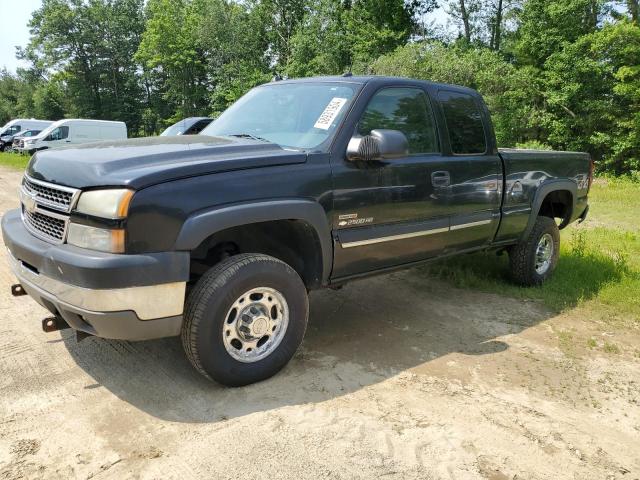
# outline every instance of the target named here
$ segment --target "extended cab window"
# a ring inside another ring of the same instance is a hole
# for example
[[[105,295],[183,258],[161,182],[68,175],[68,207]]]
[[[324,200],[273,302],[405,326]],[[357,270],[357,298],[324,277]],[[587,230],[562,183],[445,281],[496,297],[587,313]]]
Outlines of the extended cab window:
[[[374,129],[388,129],[401,131],[407,137],[410,154],[433,153],[438,151],[437,137],[431,107],[426,95],[422,90],[415,88],[385,88],[376,93],[369,103],[358,124],[357,130],[360,135],[368,135]]]
[[[486,140],[481,111],[476,101],[473,96],[463,93],[447,91],[440,91],[438,95],[438,99],[442,107],[448,130],[452,150],[454,154],[481,154],[485,153],[487,149]]]

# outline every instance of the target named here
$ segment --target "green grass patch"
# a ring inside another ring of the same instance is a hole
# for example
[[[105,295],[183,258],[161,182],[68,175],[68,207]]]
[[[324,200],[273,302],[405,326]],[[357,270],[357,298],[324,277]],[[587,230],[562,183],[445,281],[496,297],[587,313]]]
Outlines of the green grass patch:
[[[4,165],[13,168],[17,169],[24,170],[31,156],[14,153],[0,152],[0,165]]]
[[[579,306],[588,307],[589,311],[605,321],[637,324],[640,320],[640,231],[637,226],[640,215],[640,183],[622,179],[607,179],[594,185],[590,199],[591,209],[590,220],[581,225],[572,225],[561,233],[561,257],[556,272],[542,287],[527,288],[514,285],[509,279],[507,255],[498,256],[493,252],[465,255],[441,261],[422,267],[424,271],[461,288],[473,288],[488,292],[503,294],[518,298],[540,300],[551,309],[560,312]]]
[[[594,182],[590,195],[590,211],[588,223],[604,224],[610,227],[617,227],[625,230],[638,231],[638,218],[640,218],[640,203],[637,198],[640,193],[640,181],[625,177],[598,177]]]

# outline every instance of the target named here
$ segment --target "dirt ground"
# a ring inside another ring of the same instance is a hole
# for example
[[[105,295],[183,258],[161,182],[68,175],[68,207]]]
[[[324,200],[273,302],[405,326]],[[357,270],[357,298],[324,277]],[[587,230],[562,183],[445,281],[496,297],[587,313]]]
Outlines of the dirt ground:
[[[610,331],[582,311],[556,317],[540,304],[452,288],[430,279],[419,269],[352,283],[342,290],[312,293],[310,326],[302,348],[287,368],[273,379],[246,388],[228,389],[204,380],[189,366],[178,339],[132,343],[89,338],[77,344],[72,331],[44,334],[39,325],[46,312],[28,297],[11,298],[8,287],[15,281],[4,260],[0,258],[0,478],[156,479],[225,478],[260,479],[379,478],[414,479],[640,479],[640,360],[631,347],[638,345],[639,333]],[[0,168],[0,212],[17,206],[18,172]],[[624,348],[615,355],[583,348],[587,338],[605,339],[613,336]]]

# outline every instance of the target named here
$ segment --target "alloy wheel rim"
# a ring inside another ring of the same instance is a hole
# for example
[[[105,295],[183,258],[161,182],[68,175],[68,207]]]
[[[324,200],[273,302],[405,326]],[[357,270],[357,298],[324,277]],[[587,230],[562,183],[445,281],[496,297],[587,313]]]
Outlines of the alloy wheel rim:
[[[289,308],[285,297],[277,290],[267,287],[258,287],[248,291],[236,299],[227,313],[222,329],[223,343],[228,354],[236,360],[245,363],[252,363],[263,359],[275,351],[281,342],[286,332],[289,321]]]
[[[539,240],[536,250],[535,259],[535,271],[541,276],[549,270],[554,252],[554,244],[552,235],[546,232]]]

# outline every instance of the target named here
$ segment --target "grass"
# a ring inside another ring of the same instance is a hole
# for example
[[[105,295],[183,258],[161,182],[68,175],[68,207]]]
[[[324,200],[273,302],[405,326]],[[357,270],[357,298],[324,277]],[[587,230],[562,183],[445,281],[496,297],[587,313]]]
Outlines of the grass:
[[[627,178],[601,177],[596,179],[594,183],[590,214],[591,220],[598,223],[601,223],[609,227],[617,227],[623,230],[632,231],[638,231],[638,218],[640,218],[640,203],[637,196],[640,191],[640,180],[633,181]]]
[[[522,288],[509,282],[507,254],[497,258],[496,253],[481,253],[452,258],[424,267],[426,271],[461,288],[469,288],[521,298],[542,300],[552,310],[559,312],[579,306],[586,307],[590,313],[610,323],[622,322],[636,324],[640,323],[640,231],[637,226],[640,215],[640,183],[625,179],[606,179],[595,182],[590,195],[591,210],[589,219],[581,225],[572,225],[561,233],[561,260],[553,277],[539,288]]]
[[[18,169],[24,170],[30,158],[30,155],[24,155],[13,153],[0,152],[0,165],[3,165]]]

